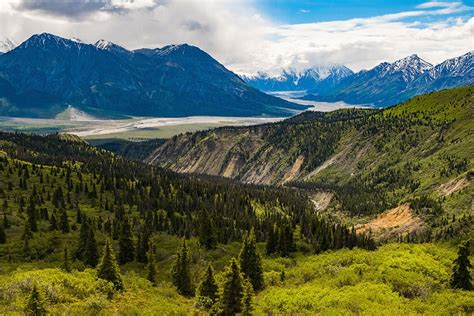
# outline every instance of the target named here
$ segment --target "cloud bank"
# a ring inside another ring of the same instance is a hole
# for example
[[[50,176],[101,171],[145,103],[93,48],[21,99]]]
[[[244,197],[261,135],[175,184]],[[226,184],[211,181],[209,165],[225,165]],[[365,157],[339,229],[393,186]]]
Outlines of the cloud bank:
[[[260,69],[275,72],[287,67],[301,69],[316,64],[344,64],[355,70],[372,67],[383,61],[392,61],[414,53],[433,63],[465,53],[474,49],[474,24],[473,9],[461,2],[450,2],[432,1],[421,4],[408,11],[365,18],[356,18],[348,20],[299,24],[280,24],[256,9],[253,1],[212,0],[204,1],[182,0],[85,0],[69,1],[47,0],[2,0],[0,4],[0,38],[11,38],[19,43],[35,33],[48,32],[71,38],[79,38],[86,42],[94,42],[99,39],[106,39],[128,48],[157,47],[175,43],[188,43],[198,46],[209,53],[231,70],[241,73],[253,73]]]

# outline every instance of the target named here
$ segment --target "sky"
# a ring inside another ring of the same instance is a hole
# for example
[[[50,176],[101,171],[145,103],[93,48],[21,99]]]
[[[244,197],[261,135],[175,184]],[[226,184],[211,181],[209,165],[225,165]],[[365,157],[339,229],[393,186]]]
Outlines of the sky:
[[[188,43],[200,47],[230,69],[238,73],[251,74],[261,70],[274,74],[290,67],[300,70],[316,65],[343,64],[355,71],[371,68],[383,61],[391,62],[415,53],[433,64],[474,50],[474,0],[454,1],[428,1],[322,0],[83,0],[0,0],[0,41],[7,38],[20,43],[34,34],[46,32],[69,38],[78,38],[85,42],[93,43],[100,39],[108,40],[130,49],[161,47],[170,44]]]

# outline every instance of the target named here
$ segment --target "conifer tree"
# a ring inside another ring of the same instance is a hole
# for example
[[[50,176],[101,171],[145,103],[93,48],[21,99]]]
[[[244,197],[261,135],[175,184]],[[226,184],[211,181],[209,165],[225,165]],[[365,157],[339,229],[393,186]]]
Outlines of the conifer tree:
[[[191,277],[190,266],[190,257],[185,238],[183,238],[182,246],[177,252],[177,257],[172,269],[172,279],[173,283],[176,287],[179,293],[183,295],[191,295],[192,293]]]
[[[266,254],[269,255],[274,254],[276,251],[277,253],[278,239],[278,235],[276,231],[276,229],[274,225],[272,225],[269,230],[266,246]]]
[[[6,234],[5,229],[3,224],[0,224],[0,244],[5,244],[6,242]]]
[[[80,230],[78,244],[74,254],[75,258],[84,261],[84,253],[86,246],[88,238],[89,232],[89,223],[87,219],[88,218],[84,218]]]
[[[69,233],[70,229],[68,218],[68,216],[66,211],[63,207],[63,209],[61,209],[60,224],[61,225],[59,225],[62,232],[66,234],[67,233]]]
[[[142,232],[139,236],[139,238],[137,244],[137,261],[143,263],[147,263],[147,254],[149,249],[149,245],[150,237],[151,233],[149,229],[145,226]]]
[[[209,250],[214,249],[217,243],[217,237],[211,220],[205,211],[200,211],[198,218],[199,221],[198,226],[198,237],[200,244],[204,247]]]
[[[238,265],[235,259],[233,258],[224,275],[224,282],[221,296],[219,301],[220,303],[220,313],[224,315],[234,315],[240,313],[242,310],[243,286],[243,278]]]
[[[459,289],[467,290],[469,291],[473,289],[472,282],[472,278],[470,272],[472,266],[469,260],[470,242],[466,241],[460,246],[458,251],[458,255],[454,262],[453,270],[450,283],[452,288]]]
[[[211,264],[209,263],[207,268],[204,274],[203,274],[201,282],[198,287],[198,296],[200,301],[205,304],[208,302],[210,306],[205,306],[208,308],[212,306],[216,301],[218,297],[218,286],[214,277],[213,269]]]
[[[11,228],[9,227],[11,226],[8,220],[7,214],[5,213],[4,212],[3,221],[3,225],[5,229]]]
[[[95,237],[94,231],[90,228],[88,233],[87,240],[84,250],[83,260],[85,264],[90,266],[92,267],[96,267],[98,263],[99,259],[99,256],[97,244]]]
[[[35,203],[33,198],[30,198],[30,203],[28,208],[27,209],[27,216],[29,225],[32,232],[37,232],[38,230],[37,223],[36,208]]]
[[[46,315],[47,311],[45,307],[45,304],[36,285],[34,285],[29,298],[26,306],[25,307],[25,313],[26,315],[39,316]]]
[[[151,241],[150,244],[148,255],[147,275],[147,279],[151,282],[153,286],[157,285],[157,278],[156,274],[157,274],[156,268],[155,251],[155,246]]]
[[[125,217],[122,222],[121,229],[119,237],[119,260],[120,264],[124,264],[128,262],[132,262],[134,259],[134,252],[135,252],[130,224],[128,218]]]
[[[123,290],[123,283],[118,265],[115,258],[114,252],[111,246],[109,239],[107,239],[104,249],[104,254],[98,267],[98,277],[106,280],[113,283],[116,290]]]
[[[63,254],[63,258],[62,269],[66,271],[67,272],[71,272],[70,262],[69,259],[68,248],[66,247],[65,246]]]
[[[240,267],[243,274],[245,278],[248,278],[252,285],[254,290],[257,291],[263,288],[263,271],[262,266],[261,259],[256,247],[256,243],[255,236],[253,228],[244,241],[240,254]]]
[[[49,230],[52,231],[58,230],[58,225],[56,217],[57,216],[53,213],[50,217],[50,221]]]
[[[242,301],[242,315],[247,316],[252,315],[253,309],[253,297],[254,293],[252,285],[247,278],[244,282],[244,287]]]

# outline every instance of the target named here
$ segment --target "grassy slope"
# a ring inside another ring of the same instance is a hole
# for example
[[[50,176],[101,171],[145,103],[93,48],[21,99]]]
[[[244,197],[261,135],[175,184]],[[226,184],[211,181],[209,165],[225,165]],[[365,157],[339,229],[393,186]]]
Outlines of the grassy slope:
[[[308,314],[321,313],[326,315],[343,314],[374,314],[393,315],[423,313],[434,315],[474,312],[474,293],[448,289],[451,264],[455,256],[455,249],[439,244],[408,245],[404,244],[388,244],[373,252],[361,250],[343,250],[316,255],[296,254],[294,258],[264,258],[264,267],[266,288],[255,297],[256,314],[268,313],[281,314]],[[193,307],[195,299],[179,296],[169,282],[171,259],[180,241],[176,238],[164,235],[156,237],[160,253],[158,268],[160,283],[155,289],[144,277],[145,271],[132,264],[122,267],[126,291],[115,295],[109,300],[110,285],[97,279],[94,270],[89,269],[67,273],[57,268],[61,262],[10,264],[3,261],[0,265],[0,309],[9,314],[20,313],[33,282],[39,285],[51,312],[96,314],[100,311],[106,314],[188,314],[199,311]],[[213,251],[198,250],[194,239],[191,243],[193,255],[193,271],[200,271],[209,260],[216,266],[218,283],[222,282],[222,269],[231,257],[238,254],[239,244],[227,245]],[[283,282],[280,278],[280,274],[284,269],[286,277]]]

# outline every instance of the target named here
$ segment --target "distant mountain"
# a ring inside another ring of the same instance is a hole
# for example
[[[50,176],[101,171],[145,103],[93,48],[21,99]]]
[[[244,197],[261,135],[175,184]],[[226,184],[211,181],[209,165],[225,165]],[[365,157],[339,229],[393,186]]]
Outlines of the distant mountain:
[[[102,39],[93,45],[84,43],[76,39],[66,39],[50,34],[44,33],[33,36],[14,49],[0,56],[0,115],[35,117],[53,117],[71,107],[95,116],[104,117],[131,115],[140,116],[178,116],[199,115],[244,116],[269,115],[274,116],[288,116],[303,107],[263,93],[250,86],[206,53],[198,48],[190,45],[179,45],[167,46],[161,49],[143,49],[132,51]]]
[[[297,71],[291,68],[283,70],[278,76],[271,76],[264,72],[259,72],[254,75],[241,75],[242,79],[254,87],[263,91],[269,92],[280,91],[302,91],[312,89],[317,89],[321,91],[325,91],[338,83],[344,78],[353,74],[352,70],[342,65],[338,65],[334,66],[315,66],[301,71]]]
[[[435,67],[415,54],[391,63],[384,62],[369,70],[364,70],[346,77],[331,89],[324,91],[314,88],[302,99],[333,102],[337,101],[343,101],[354,104],[370,104],[383,107],[402,102],[416,95],[447,88],[470,85],[474,83],[473,51],[462,56],[447,60]]]
[[[7,52],[15,48],[16,46],[16,44],[11,40],[7,38],[8,39],[2,40],[0,40],[0,54],[6,53]]]

